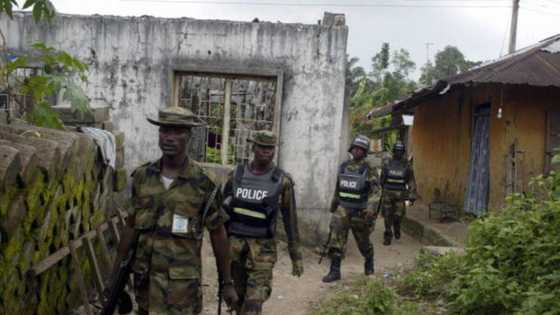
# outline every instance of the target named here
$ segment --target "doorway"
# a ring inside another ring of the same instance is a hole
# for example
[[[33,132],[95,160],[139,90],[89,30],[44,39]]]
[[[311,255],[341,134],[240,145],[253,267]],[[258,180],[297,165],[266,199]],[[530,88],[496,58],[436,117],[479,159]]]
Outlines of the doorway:
[[[547,129],[546,134],[545,169],[545,174],[546,174],[553,170],[558,172],[560,169],[560,165],[553,165],[552,162],[553,156],[560,153],[560,111],[551,111],[547,113]]]
[[[477,107],[473,115],[474,126],[471,144],[471,154],[470,169],[464,204],[464,208],[465,212],[472,214],[478,217],[484,215],[487,211],[489,195],[489,144],[490,116],[491,108],[490,104],[484,104]]]

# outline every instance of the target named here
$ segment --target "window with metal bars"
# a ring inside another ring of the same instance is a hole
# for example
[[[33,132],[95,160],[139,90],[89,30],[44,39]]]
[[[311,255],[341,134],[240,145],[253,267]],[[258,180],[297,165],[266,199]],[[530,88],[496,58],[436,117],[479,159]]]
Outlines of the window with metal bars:
[[[277,79],[273,77],[223,75],[208,73],[190,73],[176,73],[177,105],[190,109],[199,118],[207,123],[205,127],[194,128],[190,142],[189,155],[197,161],[227,165],[245,162],[251,158],[251,143],[247,141],[256,130],[269,130],[276,131],[278,105],[277,100]]]

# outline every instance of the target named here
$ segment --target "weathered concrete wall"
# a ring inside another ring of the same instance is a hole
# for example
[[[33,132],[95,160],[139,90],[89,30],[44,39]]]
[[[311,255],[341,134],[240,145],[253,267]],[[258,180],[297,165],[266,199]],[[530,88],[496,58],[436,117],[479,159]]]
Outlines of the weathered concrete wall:
[[[425,203],[431,203],[434,191],[437,187],[442,193],[448,192],[444,201],[462,207],[469,174],[472,128],[472,114],[476,106],[486,103],[491,103],[490,140],[490,188],[489,209],[497,209],[503,206],[506,194],[514,188],[510,185],[515,184],[515,191],[526,191],[531,178],[544,172],[545,156],[546,111],[559,107],[556,100],[560,97],[560,90],[552,88],[536,88],[525,86],[480,85],[475,87],[453,89],[448,94],[423,103],[417,107],[412,135],[415,173],[419,191]],[[515,142],[517,153],[516,159],[517,171],[516,180],[511,180],[508,170],[511,166],[510,150]],[[498,109],[502,107],[502,117],[498,118]]]
[[[327,15],[322,25],[287,24],[263,22],[257,23],[197,20],[187,18],[167,19],[148,17],[80,16],[59,15],[52,26],[34,24],[29,14],[17,13],[13,21],[2,17],[0,25],[7,35],[9,49],[26,50],[32,42],[42,41],[51,46],[68,51],[89,64],[87,92],[95,105],[111,106],[113,122],[116,128],[126,133],[126,166],[130,170],[141,163],[158,157],[157,130],[145,120],[146,115],[156,115],[158,109],[168,105],[172,99],[173,71],[193,67],[208,67],[257,72],[263,69],[282,70],[284,75],[281,126],[280,165],[293,175],[297,186],[297,200],[302,212],[303,221],[307,221],[311,230],[317,230],[317,222],[326,222],[326,212],[333,187],[341,150],[347,145],[343,130],[346,44],[348,31],[342,16]]]

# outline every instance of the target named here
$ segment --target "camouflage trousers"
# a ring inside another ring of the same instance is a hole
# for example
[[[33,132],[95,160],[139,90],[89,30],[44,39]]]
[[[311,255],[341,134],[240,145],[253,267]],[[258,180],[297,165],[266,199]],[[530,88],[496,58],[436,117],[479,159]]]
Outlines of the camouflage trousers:
[[[141,274],[137,273],[134,274],[134,282],[135,292],[139,315],[193,315],[200,314],[202,310],[202,292],[200,286],[200,279],[196,276],[190,276],[180,271],[169,270],[168,272],[155,273],[154,271]]]
[[[239,304],[237,308],[237,315],[256,315],[262,313],[262,304],[270,297],[272,288],[273,268],[277,260],[276,240],[272,239],[255,239],[230,236],[230,256],[232,260],[231,270],[235,288],[239,298]]]
[[[360,252],[364,258],[373,257],[374,253],[373,245],[370,240],[370,236],[375,227],[375,220],[369,220],[365,218],[365,211],[345,209],[345,208],[339,206],[332,214],[330,225],[331,233],[331,239],[329,245],[329,249],[328,253],[330,258],[338,257],[343,258],[345,253],[345,247],[347,242],[349,229],[351,230]],[[356,213],[351,212],[356,211]]]
[[[400,222],[406,213],[405,198],[405,193],[401,192],[387,191],[387,190],[383,192],[382,209],[384,218],[385,234],[392,236],[393,234],[392,229],[396,222]]]

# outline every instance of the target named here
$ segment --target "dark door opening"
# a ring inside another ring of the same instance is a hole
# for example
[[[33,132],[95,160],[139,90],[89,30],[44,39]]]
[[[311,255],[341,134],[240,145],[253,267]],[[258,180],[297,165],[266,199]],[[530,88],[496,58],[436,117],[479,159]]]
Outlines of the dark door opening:
[[[552,165],[552,159],[556,154],[560,154],[560,111],[552,111],[547,113],[546,151],[545,154],[545,173],[548,173],[553,170],[558,171],[560,170],[560,165]]]
[[[478,217],[484,215],[487,211],[489,195],[489,141],[490,119],[490,104],[484,104],[477,107],[474,114],[474,126],[471,147],[471,157],[469,177],[468,183],[466,189],[464,204],[464,208],[465,212],[470,213]]]

